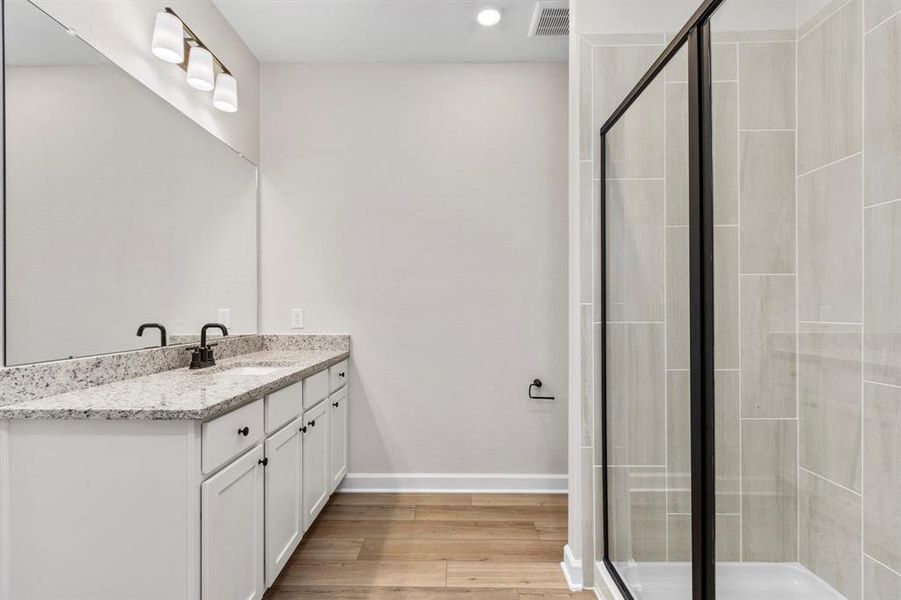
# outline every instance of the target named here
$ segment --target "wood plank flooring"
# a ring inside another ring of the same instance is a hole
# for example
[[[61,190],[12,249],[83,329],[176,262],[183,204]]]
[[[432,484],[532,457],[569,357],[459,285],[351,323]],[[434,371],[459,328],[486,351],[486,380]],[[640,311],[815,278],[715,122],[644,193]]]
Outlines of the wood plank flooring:
[[[265,595],[266,600],[558,600],[574,598],[594,599],[592,592],[570,593],[559,567],[566,538],[567,514],[566,495],[462,494],[335,494],[295,553],[274,586]]]

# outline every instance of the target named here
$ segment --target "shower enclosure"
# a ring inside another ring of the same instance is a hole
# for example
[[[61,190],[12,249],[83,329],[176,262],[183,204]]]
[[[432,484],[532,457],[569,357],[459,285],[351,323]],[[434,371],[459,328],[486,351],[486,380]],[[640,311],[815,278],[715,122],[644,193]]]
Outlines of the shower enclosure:
[[[603,563],[624,597],[645,600],[756,600],[901,599],[901,0],[778,1],[706,0],[604,124],[600,131],[601,335],[602,519]]]

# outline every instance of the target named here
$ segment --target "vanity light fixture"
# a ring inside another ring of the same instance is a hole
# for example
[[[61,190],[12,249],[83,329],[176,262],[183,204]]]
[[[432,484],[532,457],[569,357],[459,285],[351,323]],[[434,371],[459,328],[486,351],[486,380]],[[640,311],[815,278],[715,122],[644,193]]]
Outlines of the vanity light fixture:
[[[222,73],[217,76],[215,89],[213,99],[214,106],[218,109],[225,112],[236,112],[238,107],[237,88],[237,84],[234,77],[226,73]]]
[[[502,15],[499,9],[491,7],[485,8],[480,11],[477,16],[477,20],[479,24],[485,27],[492,27],[496,25],[500,22]]]
[[[214,70],[212,54],[208,50],[201,46],[196,46],[189,49],[189,57],[187,65],[187,74],[186,79],[189,86],[202,91],[209,91],[213,90],[215,85],[214,78]]]
[[[153,53],[162,60],[178,65],[186,71],[186,81],[191,87],[203,91],[214,91],[213,103],[216,108],[225,112],[236,112],[238,107],[237,96],[237,81],[225,65],[209,49],[171,8],[167,7],[162,11],[157,13],[154,28],[152,46]]]

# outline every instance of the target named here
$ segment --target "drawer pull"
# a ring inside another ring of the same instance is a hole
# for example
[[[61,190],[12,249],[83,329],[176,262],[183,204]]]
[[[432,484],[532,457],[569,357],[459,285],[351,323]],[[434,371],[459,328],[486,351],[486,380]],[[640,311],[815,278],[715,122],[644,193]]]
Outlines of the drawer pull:
[[[344,378],[345,376],[345,372],[339,372],[338,375],[339,377]]]
[[[308,422],[308,425],[312,427],[315,427],[316,423],[316,421],[314,420],[310,420],[312,421]]]
[[[307,432],[307,426],[303,426],[299,428],[299,430],[300,432],[305,433]]]
[[[246,427],[240,428],[238,430],[238,434],[246,437],[248,436],[250,431],[249,427],[245,426]]]
[[[339,405],[339,401],[337,401],[332,403],[332,406],[337,408]]]
[[[269,457],[265,457],[261,459],[259,459],[258,464],[260,464],[264,467],[266,467],[267,466],[269,461],[268,458]]]

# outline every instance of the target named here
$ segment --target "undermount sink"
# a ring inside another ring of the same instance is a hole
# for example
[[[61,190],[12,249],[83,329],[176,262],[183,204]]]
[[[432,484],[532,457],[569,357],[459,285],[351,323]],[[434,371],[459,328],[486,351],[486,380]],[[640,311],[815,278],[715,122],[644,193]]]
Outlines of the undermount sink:
[[[283,367],[265,366],[235,366],[237,367],[222,369],[221,374],[227,374],[251,376],[270,375]]]

